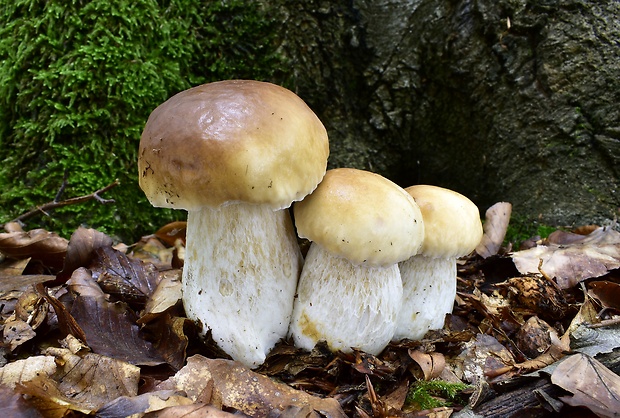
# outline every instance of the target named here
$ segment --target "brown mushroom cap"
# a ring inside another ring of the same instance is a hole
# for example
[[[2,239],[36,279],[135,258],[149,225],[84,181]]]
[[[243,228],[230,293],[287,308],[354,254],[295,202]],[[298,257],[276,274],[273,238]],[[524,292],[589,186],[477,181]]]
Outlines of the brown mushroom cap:
[[[139,184],[153,206],[192,210],[205,206],[215,207],[232,202],[266,204],[275,209],[284,208],[311,192],[321,180],[325,172],[329,150],[326,130],[320,120],[301,98],[285,88],[270,83],[248,80],[231,80],[205,84],[180,92],[159,106],[151,113],[141,137],[138,160]]]
[[[437,186],[427,185],[415,185],[405,189],[414,199],[420,208],[423,217],[425,228],[425,236],[420,253],[430,257],[458,257],[468,254],[475,249],[482,237],[483,231],[478,208],[471,200],[457,192]]]
[[[365,264],[377,266],[393,264],[406,259],[415,254],[420,247],[424,234],[424,227],[420,211],[411,196],[396,184],[377,174],[366,171],[348,168],[327,170],[323,180],[314,192],[294,206],[295,221],[299,235],[320,245],[330,252],[346,258],[355,264]]]

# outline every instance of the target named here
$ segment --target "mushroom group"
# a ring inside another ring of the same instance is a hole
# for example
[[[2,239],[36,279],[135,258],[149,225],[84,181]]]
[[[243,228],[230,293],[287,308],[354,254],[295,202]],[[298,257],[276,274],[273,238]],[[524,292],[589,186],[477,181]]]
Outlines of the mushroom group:
[[[252,368],[260,365],[276,342],[287,335],[302,258],[290,216],[287,208],[314,190],[325,174],[329,150],[326,130],[316,115],[297,95],[284,88],[270,83],[245,80],[233,80],[206,84],[180,92],[156,108],[149,117],[141,137],[138,162],[140,186],[153,206],[188,210],[185,265],[183,271],[183,303],[188,317],[202,323],[202,334],[209,332],[216,343],[234,359]]]
[[[458,193],[435,186],[414,186],[404,189],[378,174],[351,168],[326,169],[329,150],[326,128],[302,99],[289,90],[271,83],[247,80],[228,80],[201,85],[178,93],[153,110],[141,136],[138,159],[139,183],[152,205],[187,210],[186,254],[182,280],[184,308],[188,317],[202,325],[202,337],[209,335],[222,350],[251,369],[260,365],[278,341],[289,336],[297,346],[309,350],[322,340],[333,350],[350,351],[355,348],[377,355],[392,340],[419,339],[430,329],[442,328],[445,315],[451,311],[456,291],[456,257],[469,253],[481,239],[482,230],[477,208],[471,201]],[[298,235],[312,241],[304,262],[298,243]],[[293,205],[295,227],[287,209]]]

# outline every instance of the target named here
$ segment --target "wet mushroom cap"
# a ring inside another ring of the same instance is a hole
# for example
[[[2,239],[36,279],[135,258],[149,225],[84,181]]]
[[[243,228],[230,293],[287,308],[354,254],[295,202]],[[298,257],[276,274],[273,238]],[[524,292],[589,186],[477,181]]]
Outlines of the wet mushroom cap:
[[[447,258],[458,257],[468,254],[475,249],[482,237],[483,232],[478,208],[471,200],[457,192],[437,186],[427,185],[415,185],[405,189],[414,199],[421,210],[425,226],[425,236],[420,253],[430,257]]]
[[[295,204],[294,209],[295,221],[299,235],[320,245],[329,251],[345,258],[356,264],[379,266],[393,264],[406,259],[417,252],[420,247],[424,234],[424,227],[420,211],[410,195],[393,182],[377,174],[366,171],[348,168],[328,170],[323,180],[316,190],[302,201]]]
[[[217,207],[232,202],[266,204],[275,209],[286,208],[312,191],[320,181],[325,171],[329,149],[326,130],[318,118],[302,99],[287,89],[270,83],[248,80],[230,80],[205,84],[180,92],[159,106],[151,113],[141,137],[138,159],[139,184],[153,206],[192,210],[205,206]]]

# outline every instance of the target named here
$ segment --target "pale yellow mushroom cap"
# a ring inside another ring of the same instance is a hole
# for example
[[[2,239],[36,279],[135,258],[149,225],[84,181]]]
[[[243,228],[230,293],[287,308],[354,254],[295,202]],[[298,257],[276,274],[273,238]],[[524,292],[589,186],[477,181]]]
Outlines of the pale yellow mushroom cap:
[[[425,226],[425,236],[420,253],[430,257],[458,257],[468,254],[475,249],[482,237],[483,232],[478,208],[470,199],[457,192],[436,186],[426,185],[415,185],[405,189],[414,199],[421,210]]]
[[[229,203],[239,202],[268,205],[274,209],[286,208],[315,189],[325,173],[329,151],[327,132],[322,123],[304,101],[291,91],[270,83],[247,80],[230,80],[205,84],[180,92],[159,106],[151,113],[141,137],[138,160],[139,184],[153,206],[194,210],[204,206],[216,207]]]
[[[366,171],[348,168],[340,168],[327,171],[323,180],[312,194],[294,205],[295,221],[299,235],[320,245],[330,252],[343,257],[356,264],[365,264],[377,266],[393,264],[406,259],[415,254],[420,247],[424,236],[424,226],[420,210],[410,195],[399,186],[380,175]]]

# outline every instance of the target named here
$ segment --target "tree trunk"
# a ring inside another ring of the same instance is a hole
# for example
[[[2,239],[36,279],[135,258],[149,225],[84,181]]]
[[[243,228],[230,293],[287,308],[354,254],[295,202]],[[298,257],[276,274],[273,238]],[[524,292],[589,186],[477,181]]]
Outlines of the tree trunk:
[[[464,193],[483,209],[499,200],[511,201],[516,214],[554,224],[574,224],[604,221],[615,217],[620,203],[620,52],[620,3],[616,0],[594,1],[460,0],[397,0],[311,1],[271,0],[283,12],[281,49],[292,61],[289,80],[327,125],[331,143],[330,167],[350,166],[379,172],[405,186],[421,183],[441,185]]]

